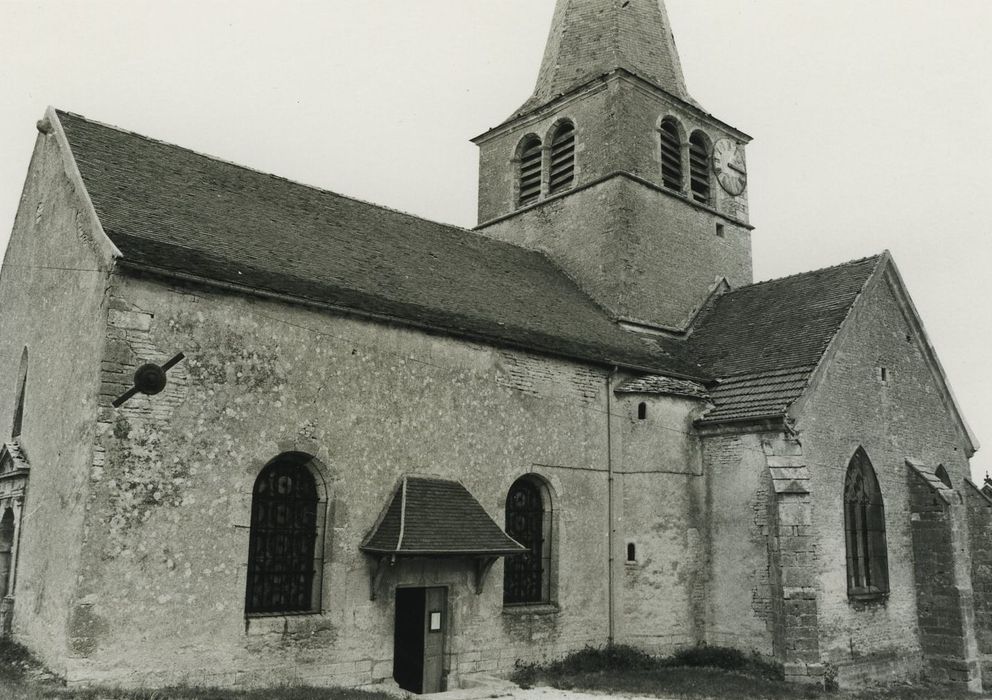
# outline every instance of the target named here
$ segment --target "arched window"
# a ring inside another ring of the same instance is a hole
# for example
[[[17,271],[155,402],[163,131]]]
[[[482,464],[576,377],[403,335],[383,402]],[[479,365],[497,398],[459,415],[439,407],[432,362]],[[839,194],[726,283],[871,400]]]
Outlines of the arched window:
[[[664,187],[681,192],[683,187],[682,143],[680,129],[675,120],[669,117],[663,121],[660,128],[661,146],[661,161],[662,179]]]
[[[948,488],[953,488],[951,480],[949,475],[943,465],[938,465],[935,471],[935,476]]]
[[[318,558],[316,554],[319,497],[316,480],[307,465],[311,457],[300,453],[285,453],[272,461],[263,469],[255,481],[252,498],[245,613],[279,613],[312,611],[319,608]]]
[[[16,438],[20,436],[22,432],[28,362],[28,349],[25,347],[22,352],[15,395],[15,405],[12,426],[11,437]]]
[[[507,534],[528,549],[526,553],[506,558],[504,569],[504,605],[550,602],[551,536],[551,506],[547,488],[537,477],[525,476],[514,482],[508,492],[505,514],[505,527]]]
[[[521,142],[518,153],[519,163],[519,187],[518,202],[519,206],[526,206],[535,202],[539,199],[541,193],[542,179],[542,144],[538,137],[532,135],[527,137]]]
[[[884,595],[889,592],[884,506],[882,496],[874,470],[868,456],[862,448],[858,448],[849,464],[845,481],[844,512],[848,581],[848,592],[850,597],[872,597]]]
[[[549,184],[549,194],[556,194],[571,188],[574,182],[575,160],[575,126],[570,122],[564,122],[556,129],[551,144],[551,158]]]
[[[646,420],[647,416],[647,405],[645,402],[641,402],[638,406],[638,420]]]
[[[696,131],[691,135],[689,152],[690,156],[690,180],[692,197],[695,201],[709,204],[711,195],[710,174],[710,155],[709,140],[702,132]]]

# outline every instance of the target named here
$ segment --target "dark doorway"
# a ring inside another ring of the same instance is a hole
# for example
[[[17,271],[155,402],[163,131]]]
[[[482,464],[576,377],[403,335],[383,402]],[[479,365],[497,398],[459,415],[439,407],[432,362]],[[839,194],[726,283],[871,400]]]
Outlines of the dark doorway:
[[[433,693],[443,691],[443,657],[445,632],[447,623],[446,588],[397,588],[396,593],[394,646],[394,678],[402,689],[415,693]]]

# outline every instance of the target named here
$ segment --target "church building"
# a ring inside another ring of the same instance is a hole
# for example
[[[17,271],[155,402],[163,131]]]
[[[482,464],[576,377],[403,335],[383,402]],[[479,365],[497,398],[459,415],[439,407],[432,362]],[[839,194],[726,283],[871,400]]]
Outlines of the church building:
[[[0,633],[24,644],[71,684],[257,686],[291,683],[356,686],[390,682],[418,694],[463,687],[483,676],[508,676],[517,660],[555,659],[589,645],[626,644],[660,655],[703,644],[738,648],[779,664],[792,682],[850,684],[918,675],[977,691],[992,666],[992,498],[968,479],[976,447],[894,261],[888,252],[783,279],[753,282],[745,132],[709,113],[688,93],[665,8],[660,0],[558,0],[535,91],[508,119],[479,137],[479,223],[473,230],[438,223],[252,170],[51,107],[42,118],[0,281]]]

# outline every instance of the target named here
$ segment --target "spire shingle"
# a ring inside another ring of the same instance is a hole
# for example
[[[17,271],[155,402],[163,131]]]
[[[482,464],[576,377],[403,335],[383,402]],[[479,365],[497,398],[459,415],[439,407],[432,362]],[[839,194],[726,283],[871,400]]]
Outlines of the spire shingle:
[[[678,54],[663,0],[558,0],[535,91],[516,114],[527,111],[594,78],[619,68],[624,69],[660,87],[678,98],[695,104],[687,91]]]

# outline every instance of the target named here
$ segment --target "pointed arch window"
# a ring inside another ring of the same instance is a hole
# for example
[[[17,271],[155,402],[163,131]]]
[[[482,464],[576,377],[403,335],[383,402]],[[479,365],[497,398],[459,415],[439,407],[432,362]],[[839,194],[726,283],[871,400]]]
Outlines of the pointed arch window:
[[[682,160],[682,144],[680,128],[673,118],[669,117],[662,122],[660,129],[662,182],[664,186],[669,189],[682,192],[684,179]]]
[[[556,130],[552,138],[549,186],[549,194],[556,194],[571,188],[574,182],[575,172],[575,126],[570,122],[564,122]]]
[[[286,453],[273,460],[259,474],[254,485],[252,497],[246,599],[246,614],[270,614],[307,612],[319,609],[319,577],[320,562],[317,552],[319,494],[315,477],[308,467],[309,456],[298,453]]]
[[[518,204],[522,207],[535,203],[540,197],[542,182],[542,162],[543,156],[541,139],[532,135],[525,138],[521,143],[519,149],[519,181]]]
[[[708,139],[701,131],[695,131],[690,137],[689,151],[690,161],[690,175],[691,195],[695,201],[706,204],[710,204],[711,192],[710,169],[710,148]]]
[[[504,605],[550,602],[551,536],[551,504],[546,485],[536,477],[528,475],[516,480],[507,492],[505,528],[507,534],[528,549],[526,553],[504,559]]]
[[[938,465],[935,471],[935,476],[949,489],[953,487],[950,477],[946,469],[943,465]]]
[[[853,598],[866,598],[881,597],[889,593],[884,505],[875,471],[863,448],[859,448],[849,463],[845,480],[844,511],[848,582],[848,595]]]

